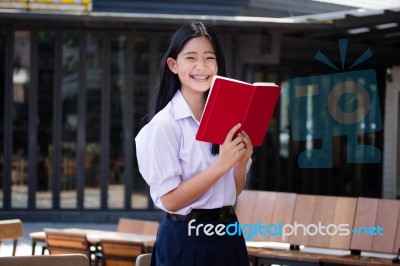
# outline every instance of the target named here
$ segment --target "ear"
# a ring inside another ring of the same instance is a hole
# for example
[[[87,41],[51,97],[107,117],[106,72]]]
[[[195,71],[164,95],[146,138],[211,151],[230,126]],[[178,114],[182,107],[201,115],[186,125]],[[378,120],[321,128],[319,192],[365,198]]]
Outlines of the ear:
[[[171,71],[172,72],[175,74],[177,74],[177,67],[176,60],[170,57],[167,60],[167,64],[169,68]]]

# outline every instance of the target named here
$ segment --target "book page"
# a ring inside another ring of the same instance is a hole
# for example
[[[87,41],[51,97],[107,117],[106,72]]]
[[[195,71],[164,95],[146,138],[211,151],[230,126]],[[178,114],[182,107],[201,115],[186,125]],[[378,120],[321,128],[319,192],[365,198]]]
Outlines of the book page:
[[[272,82],[256,82],[252,84],[255,86],[276,86],[278,85]]]
[[[222,76],[216,76],[218,75],[214,76],[214,80],[217,78],[228,80],[233,82],[246,84],[251,85],[253,84],[239,80],[235,79]]]

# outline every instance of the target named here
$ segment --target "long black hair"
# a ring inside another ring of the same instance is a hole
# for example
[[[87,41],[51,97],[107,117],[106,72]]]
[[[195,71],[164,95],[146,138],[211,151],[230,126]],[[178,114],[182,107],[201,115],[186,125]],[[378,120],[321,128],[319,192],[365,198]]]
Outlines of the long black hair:
[[[218,68],[217,74],[221,76],[226,76],[226,65],[222,47],[217,36],[211,27],[208,26],[201,22],[195,22],[181,26],[175,33],[173,36],[168,49],[161,60],[159,81],[154,90],[155,94],[150,107],[149,117],[150,119],[167,105],[172,99],[177,90],[181,88],[181,83],[177,74],[172,72],[167,65],[167,59],[170,57],[176,60],[178,55],[184,47],[187,42],[193,38],[200,37],[205,37],[209,39],[214,49]],[[219,151],[219,146],[214,144],[211,150],[212,154],[217,154]],[[208,97],[206,93],[204,97]]]

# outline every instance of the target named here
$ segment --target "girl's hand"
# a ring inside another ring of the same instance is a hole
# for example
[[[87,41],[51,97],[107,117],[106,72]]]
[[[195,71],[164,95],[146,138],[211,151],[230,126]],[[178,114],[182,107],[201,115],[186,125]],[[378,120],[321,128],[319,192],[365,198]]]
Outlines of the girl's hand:
[[[232,128],[228,133],[226,138],[224,142],[220,147],[219,156],[217,162],[225,173],[230,169],[235,166],[237,162],[239,162],[246,153],[245,144],[244,140],[247,136],[246,144],[247,143],[251,144],[246,133],[246,135],[242,134],[238,134],[238,136],[233,139],[235,133],[241,126],[241,124],[238,124]]]
[[[247,163],[247,162],[251,157],[253,153],[253,146],[251,142],[250,138],[246,132],[242,130],[242,131],[237,135],[242,137],[242,140],[244,144],[244,149],[245,151],[243,155],[240,160],[240,162]]]

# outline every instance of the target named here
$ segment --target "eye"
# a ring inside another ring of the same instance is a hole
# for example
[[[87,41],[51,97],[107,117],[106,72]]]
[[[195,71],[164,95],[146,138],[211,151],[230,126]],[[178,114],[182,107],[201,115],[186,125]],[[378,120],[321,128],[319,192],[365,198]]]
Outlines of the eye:
[[[186,57],[186,59],[190,60],[194,60],[196,58],[192,57]]]
[[[209,56],[211,57],[208,57],[205,59],[210,60],[215,60],[217,58],[213,56]]]

